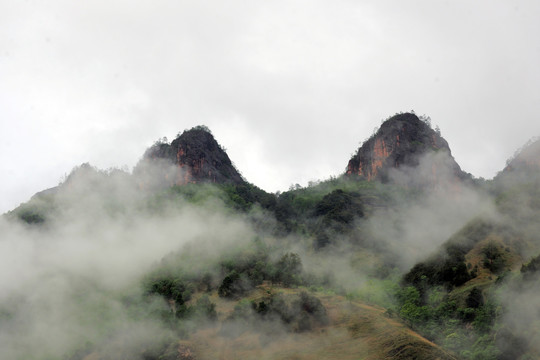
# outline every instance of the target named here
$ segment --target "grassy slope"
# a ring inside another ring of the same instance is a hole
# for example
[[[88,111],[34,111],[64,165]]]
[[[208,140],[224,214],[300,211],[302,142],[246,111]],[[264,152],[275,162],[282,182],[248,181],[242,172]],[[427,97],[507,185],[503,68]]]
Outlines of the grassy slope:
[[[317,295],[326,308],[330,321],[328,325],[316,327],[309,332],[299,333],[276,333],[272,337],[248,330],[235,338],[229,338],[220,333],[220,325],[200,330],[191,336],[190,341],[180,343],[179,347],[187,346],[193,350],[196,359],[363,359],[367,360],[384,359],[456,359],[455,357],[406,327],[401,323],[386,316],[383,309],[348,300],[341,296],[320,294]],[[213,296],[212,301],[216,302],[220,321],[225,319],[232,311],[237,301],[229,301]],[[273,292],[279,291],[296,293],[300,290],[282,289],[270,289],[261,287],[249,295],[249,300],[257,300]]]

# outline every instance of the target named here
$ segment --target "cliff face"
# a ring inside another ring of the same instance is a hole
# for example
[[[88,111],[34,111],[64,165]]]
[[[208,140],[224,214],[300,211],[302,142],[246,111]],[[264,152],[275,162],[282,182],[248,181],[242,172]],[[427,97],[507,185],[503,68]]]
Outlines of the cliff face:
[[[417,167],[424,155],[443,153],[446,160],[434,162],[430,165],[432,180],[436,181],[440,174],[449,173],[457,178],[463,178],[467,177],[452,157],[448,144],[443,138],[426,123],[413,114],[406,113],[394,116],[383,123],[378,131],[359,148],[357,152],[349,161],[346,172],[346,176],[361,176],[369,180],[390,181],[389,176],[392,169],[413,168]]]
[[[169,144],[167,143],[157,143],[147,150],[143,158],[143,162],[157,163],[161,160],[167,164],[171,164],[175,165],[174,172],[169,168],[164,175],[167,182],[173,185],[181,185],[189,183],[211,182],[216,183],[244,183],[245,181],[233,165],[230,159],[226,153],[217,142],[207,128],[203,126],[198,126],[184,132]]]

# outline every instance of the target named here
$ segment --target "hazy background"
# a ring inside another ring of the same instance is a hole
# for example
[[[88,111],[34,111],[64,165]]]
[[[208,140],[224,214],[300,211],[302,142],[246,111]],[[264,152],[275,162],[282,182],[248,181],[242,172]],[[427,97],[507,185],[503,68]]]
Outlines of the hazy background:
[[[125,166],[130,170],[150,144],[166,135],[171,141],[178,132],[199,124],[207,124],[247,180],[269,191],[285,190],[292,184],[342,174],[352,153],[383,119],[397,112],[413,110],[430,116],[449,142],[455,158],[464,170],[489,179],[504,167],[506,159],[533,135],[540,135],[540,122],[537,118],[540,106],[540,22],[540,3],[536,1],[282,1],[166,1],[154,2],[110,0],[79,3],[68,1],[0,1],[0,213],[13,208],[38,191],[53,186],[75,166],[87,161],[98,167]]]

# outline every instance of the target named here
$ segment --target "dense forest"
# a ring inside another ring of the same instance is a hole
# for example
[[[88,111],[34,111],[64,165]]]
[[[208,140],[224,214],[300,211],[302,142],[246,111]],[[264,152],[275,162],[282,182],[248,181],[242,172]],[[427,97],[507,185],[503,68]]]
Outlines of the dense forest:
[[[58,187],[44,191],[2,217],[0,224],[4,280],[0,304],[0,356],[7,359],[53,359],[76,360],[115,359],[229,359],[244,358],[333,359],[534,359],[540,357],[538,326],[540,322],[536,301],[540,295],[538,276],[540,269],[540,174],[538,142],[526,145],[493,180],[477,179],[463,172],[452,157],[449,146],[427,119],[409,113],[392,115],[358,150],[341,175],[271,195],[243,178],[207,128],[199,127],[183,132],[169,144],[165,139],[154,143],[131,173],[116,169],[100,170],[86,163],[76,168]]]

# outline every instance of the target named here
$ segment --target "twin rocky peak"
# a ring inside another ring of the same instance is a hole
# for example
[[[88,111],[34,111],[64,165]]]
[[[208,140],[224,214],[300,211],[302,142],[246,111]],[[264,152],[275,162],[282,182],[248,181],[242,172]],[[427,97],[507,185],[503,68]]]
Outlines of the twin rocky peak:
[[[384,122],[376,133],[363,144],[349,162],[344,176],[360,177],[370,181],[375,180],[386,182],[393,180],[392,173],[397,169],[404,169],[413,172],[420,167],[423,157],[430,154],[439,160],[429,162],[428,177],[432,177],[429,182],[438,182],[441,174],[457,179],[471,178],[469,174],[464,173],[452,157],[448,144],[427,122],[410,113],[396,114]],[[224,150],[214,138],[209,129],[202,125],[185,131],[169,144],[165,141],[158,142],[147,150],[142,161],[148,163],[163,161],[175,166],[178,171],[173,174],[166,175],[166,181],[172,185],[206,182],[239,184],[245,181],[237,170]]]

